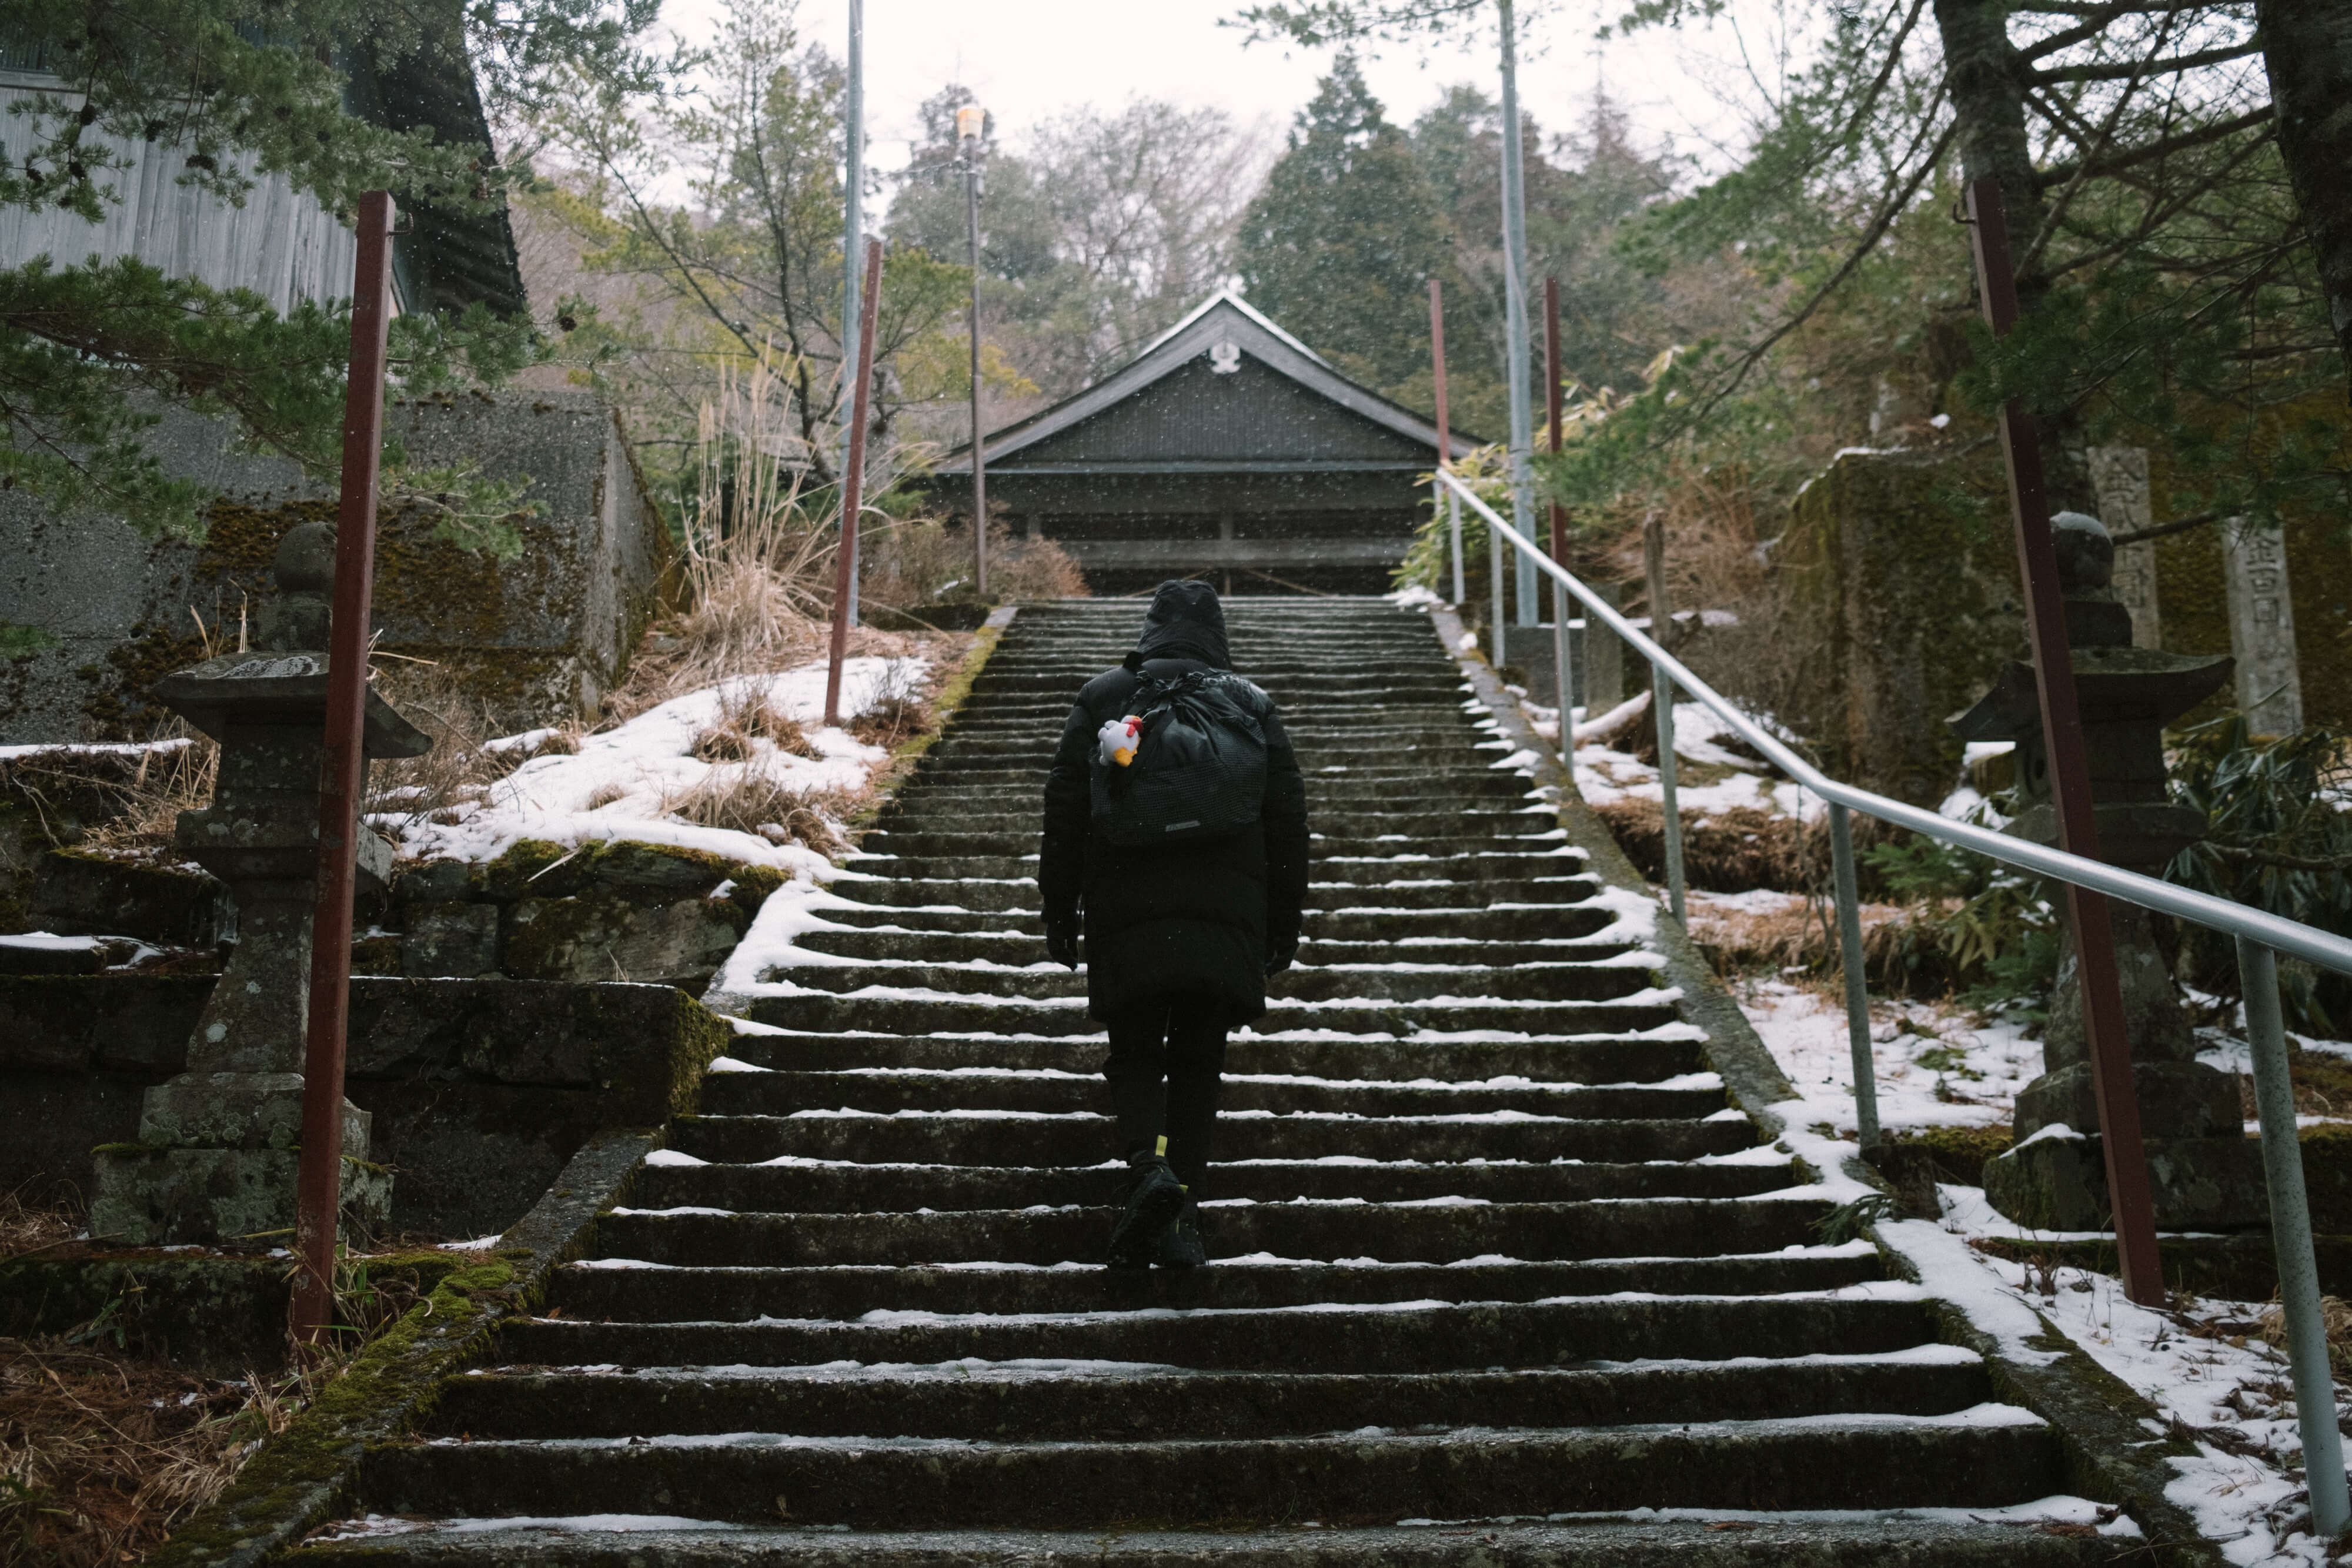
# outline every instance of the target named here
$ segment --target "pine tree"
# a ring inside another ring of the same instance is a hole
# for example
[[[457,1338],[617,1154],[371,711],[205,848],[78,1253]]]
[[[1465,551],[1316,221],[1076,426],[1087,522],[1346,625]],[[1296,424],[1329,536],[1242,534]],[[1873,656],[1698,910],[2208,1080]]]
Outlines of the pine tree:
[[[1425,367],[1428,350],[1425,281],[1446,267],[1446,227],[1437,193],[1404,132],[1385,119],[1351,55],[1342,54],[1293,127],[1286,148],[1244,217],[1239,242],[1240,272],[1250,301],[1334,363],[1378,387],[1401,382]]]

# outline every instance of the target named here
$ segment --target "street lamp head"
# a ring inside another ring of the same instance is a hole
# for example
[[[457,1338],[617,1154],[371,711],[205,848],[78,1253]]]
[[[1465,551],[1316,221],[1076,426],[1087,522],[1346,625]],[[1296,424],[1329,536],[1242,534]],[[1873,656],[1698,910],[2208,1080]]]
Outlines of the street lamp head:
[[[968,104],[958,109],[955,119],[957,135],[961,141],[976,141],[982,137],[985,122],[985,110],[978,104]]]

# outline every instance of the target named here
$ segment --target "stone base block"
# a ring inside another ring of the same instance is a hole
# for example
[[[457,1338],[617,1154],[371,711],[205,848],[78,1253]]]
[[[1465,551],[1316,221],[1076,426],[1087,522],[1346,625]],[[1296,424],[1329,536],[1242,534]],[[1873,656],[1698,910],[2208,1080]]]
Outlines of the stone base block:
[[[2167,1230],[2231,1230],[2266,1225],[2268,1209],[2259,1142],[2242,1137],[2148,1139],[2146,1145],[2157,1225]],[[2101,1138],[2095,1136],[2034,1138],[1984,1164],[1986,1197],[1996,1210],[2024,1227],[2054,1231],[2094,1231],[2112,1228]]]
[[[287,1149],[155,1148],[102,1148],[96,1156],[96,1190],[90,1211],[91,1238],[131,1247],[247,1241],[290,1247],[297,1213],[299,1152]],[[341,1223],[344,1235],[369,1237],[386,1228],[393,1177],[385,1168],[347,1157],[343,1163]]]
[[[2134,1061],[2132,1072],[2145,1135],[2148,1140],[2240,1137],[2244,1119],[2237,1080],[2204,1063],[2193,1061]],[[2099,1124],[2091,1066],[2085,1061],[2048,1072],[2028,1083],[2017,1095],[2014,1120],[2021,1140],[2045,1126],[2062,1124],[2081,1133],[2095,1133]]]
[[[142,1143],[155,1146],[210,1148],[289,1149],[299,1144],[305,1080],[299,1072],[187,1072],[146,1091],[138,1132]],[[364,1159],[370,1150],[371,1117],[345,1100],[342,1119],[343,1155]]]

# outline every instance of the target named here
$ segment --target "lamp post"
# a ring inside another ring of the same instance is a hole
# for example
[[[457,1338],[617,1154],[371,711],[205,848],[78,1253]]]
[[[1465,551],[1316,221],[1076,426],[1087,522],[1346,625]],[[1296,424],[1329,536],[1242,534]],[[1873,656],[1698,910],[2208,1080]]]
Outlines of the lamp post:
[[[1514,528],[1524,537],[1534,538],[1531,460],[1532,434],[1530,384],[1533,376],[1526,280],[1525,180],[1522,128],[1517,92],[1516,23],[1512,0],[1498,0],[1498,28],[1500,47],[1504,265],[1506,287],[1507,368],[1509,380],[1508,421],[1508,460]],[[1522,626],[1535,626],[1539,619],[1535,571],[1521,563],[1517,566],[1517,622]]]
[[[853,367],[858,362],[861,322],[862,205],[864,170],[863,18],[864,0],[848,0],[848,32],[844,119],[845,179],[845,291],[842,319],[842,402],[845,420],[854,419]],[[845,504],[842,548],[848,555],[846,588],[836,613],[851,626],[858,624],[858,577],[855,528],[850,519],[851,507]],[[863,444],[860,433],[845,426],[842,433],[845,498],[856,493],[845,470],[850,463],[862,460]]]
[[[977,104],[966,104],[957,110],[956,120],[967,199],[968,251],[971,272],[970,324],[970,447],[971,468],[975,598],[985,603],[988,595],[985,484],[981,408],[982,348],[980,306],[981,257],[979,219],[980,161],[986,112]]]

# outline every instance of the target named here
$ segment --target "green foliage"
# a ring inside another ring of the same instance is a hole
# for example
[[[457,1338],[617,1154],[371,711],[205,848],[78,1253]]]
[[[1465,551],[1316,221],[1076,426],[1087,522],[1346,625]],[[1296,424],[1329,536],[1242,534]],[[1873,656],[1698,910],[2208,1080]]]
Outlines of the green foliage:
[[[1312,48],[1375,38],[1397,39],[1444,34],[1478,26],[1488,9],[1488,0],[1305,0],[1298,4],[1263,4],[1244,7],[1230,25],[1248,28],[1252,40],[1284,40]]]
[[[167,403],[234,419],[254,446],[292,458],[321,479],[339,466],[350,331],[348,306],[303,301],[283,317],[257,294],[172,277],[132,256],[60,267],[41,257],[0,273],[0,488],[26,485],[60,510],[99,506],[120,511],[146,532],[198,536],[211,491],[197,480],[173,477],[142,439]],[[461,316],[404,315],[393,325],[389,364],[419,392],[500,378],[532,357],[536,338],[528,321],[502,321],[477,304]]]
[[[1895,1198],[1886,1193],[1872,1192],[1832,1209],[1815,1222],[1814,1228],[1823,1246],[1839,1246],[1861,1237],[1869,1228],[1885,1220],[1900,1217],[1900,1207]]]
[[[55,644],[58,640],[52,632],[41,627],[14,622],[0,622],[0,658],[13,659],[30,655]]]
[[[11,0],[4,27],[9,43],[40,49],[61,89],[32,93],[14,110],[33,139],[20,166],[0,169],[0,206],[61,206],[96,223],[120,196],[108,176],[131,168],[131,159],[85,139],[89,131],[166,148],[182,162],[178,182],[239,204],[258,174],[282,174],[332,209],[348,210],[362,192],[388,188],[405,203],[488,204],[500,177],[483,147],[439,143],[430,125],[396,131],[348,114],[343,93],[350,64],[362,57],[382,68],[414,60],[422,69],[473,74],[493,117],[528,110],[544,99],[552,67],[566,62],[622,79],[641,80],[651,66],[632,46],[657,11],[656,0],[439,0],[414,5],[380,0],[143,0],[137,5],[90,5],[79,0]]]
[[[2060,935],[2058,915],[2042,895],[2040,883],[1981,855],[1920,836],[1867,847],[1863,860],[1895,900],[1910,905],[1895,959],[1915,973],[1926,967],[1952,978],[1961,1004],[2042,1017],[2056,976]]]
[[[1429,517],[1417,526],[1413,539],[1392,579],[1397,588],[1420,587],[1442,593],[1451,593],[1451,532],[1445,494],[1432,481]],[[1507,512],[1510,500],[1507,452],[1496,444],[1458,455],[1452,470],[1482,500],[1499,513]],[[1472,602],[1462,607],[1476,624],[1485,596],[1479,586],[1489,582],[1488,524],[1474,508],[1461,507],[1465,579]]]
[[[1401,381],[1426,363],[1430,350],[1423,297],[1427,281],[1444,262],[1438,196],[1403,132],[1385,119],[1353,56],[1342,53],[1293,126],[1287,147],[1244,217],[1236,255],[1245,290],[1254,304],[1357,378],[1379,386]]]
[[[698,68],[687,86],[649,92],[630,82],[579,75],[574,91],[539,116],[537,131],[581,172],[565,183],[533,192],[583,241],[585,270],[631,281],[646,308],[641,318],[575,321],[574,377],[609,392],[629,414],[632,434],[656,460],[657,481],[696,509],[697,448],[712,438],[754,443],[818,486],[835,483],[838,421],[849,392],[843,346],[842,68],[821,46],[802,41],[792,0],[730,0],[711,45],[683,62]],[[877,373],[869,449],[887,458],[905,407],[937,394],[937,385],[909,386],[910,372],[952,366],[939,333],[969,293],[969,269],[903,245],[887,256],[875,345]],[[740,388],[757,382],[763,401],[732,423]],[[673,204],[662,191],[682,185],[690,199]]]
[[[2243,714],[2232,713],[2180,735],[2170,778],[2173,800],[2205,815],[2209,836],[2174,858],[2164,879],[2342,936],[2352,936],[2352,813],[2346,810],[2345,788],[2352,781],[2352,758],[2345,734],[2319,726],[2268,740],[2251,736]],[[2338,1039],[2352,1023],[2352,978],[2282,957],[2279,982],[2289,1028]],[[2232,937],[2200,927],[2181,929],[2182,967],[2199,987],[2229,998],[2241,994]]]

